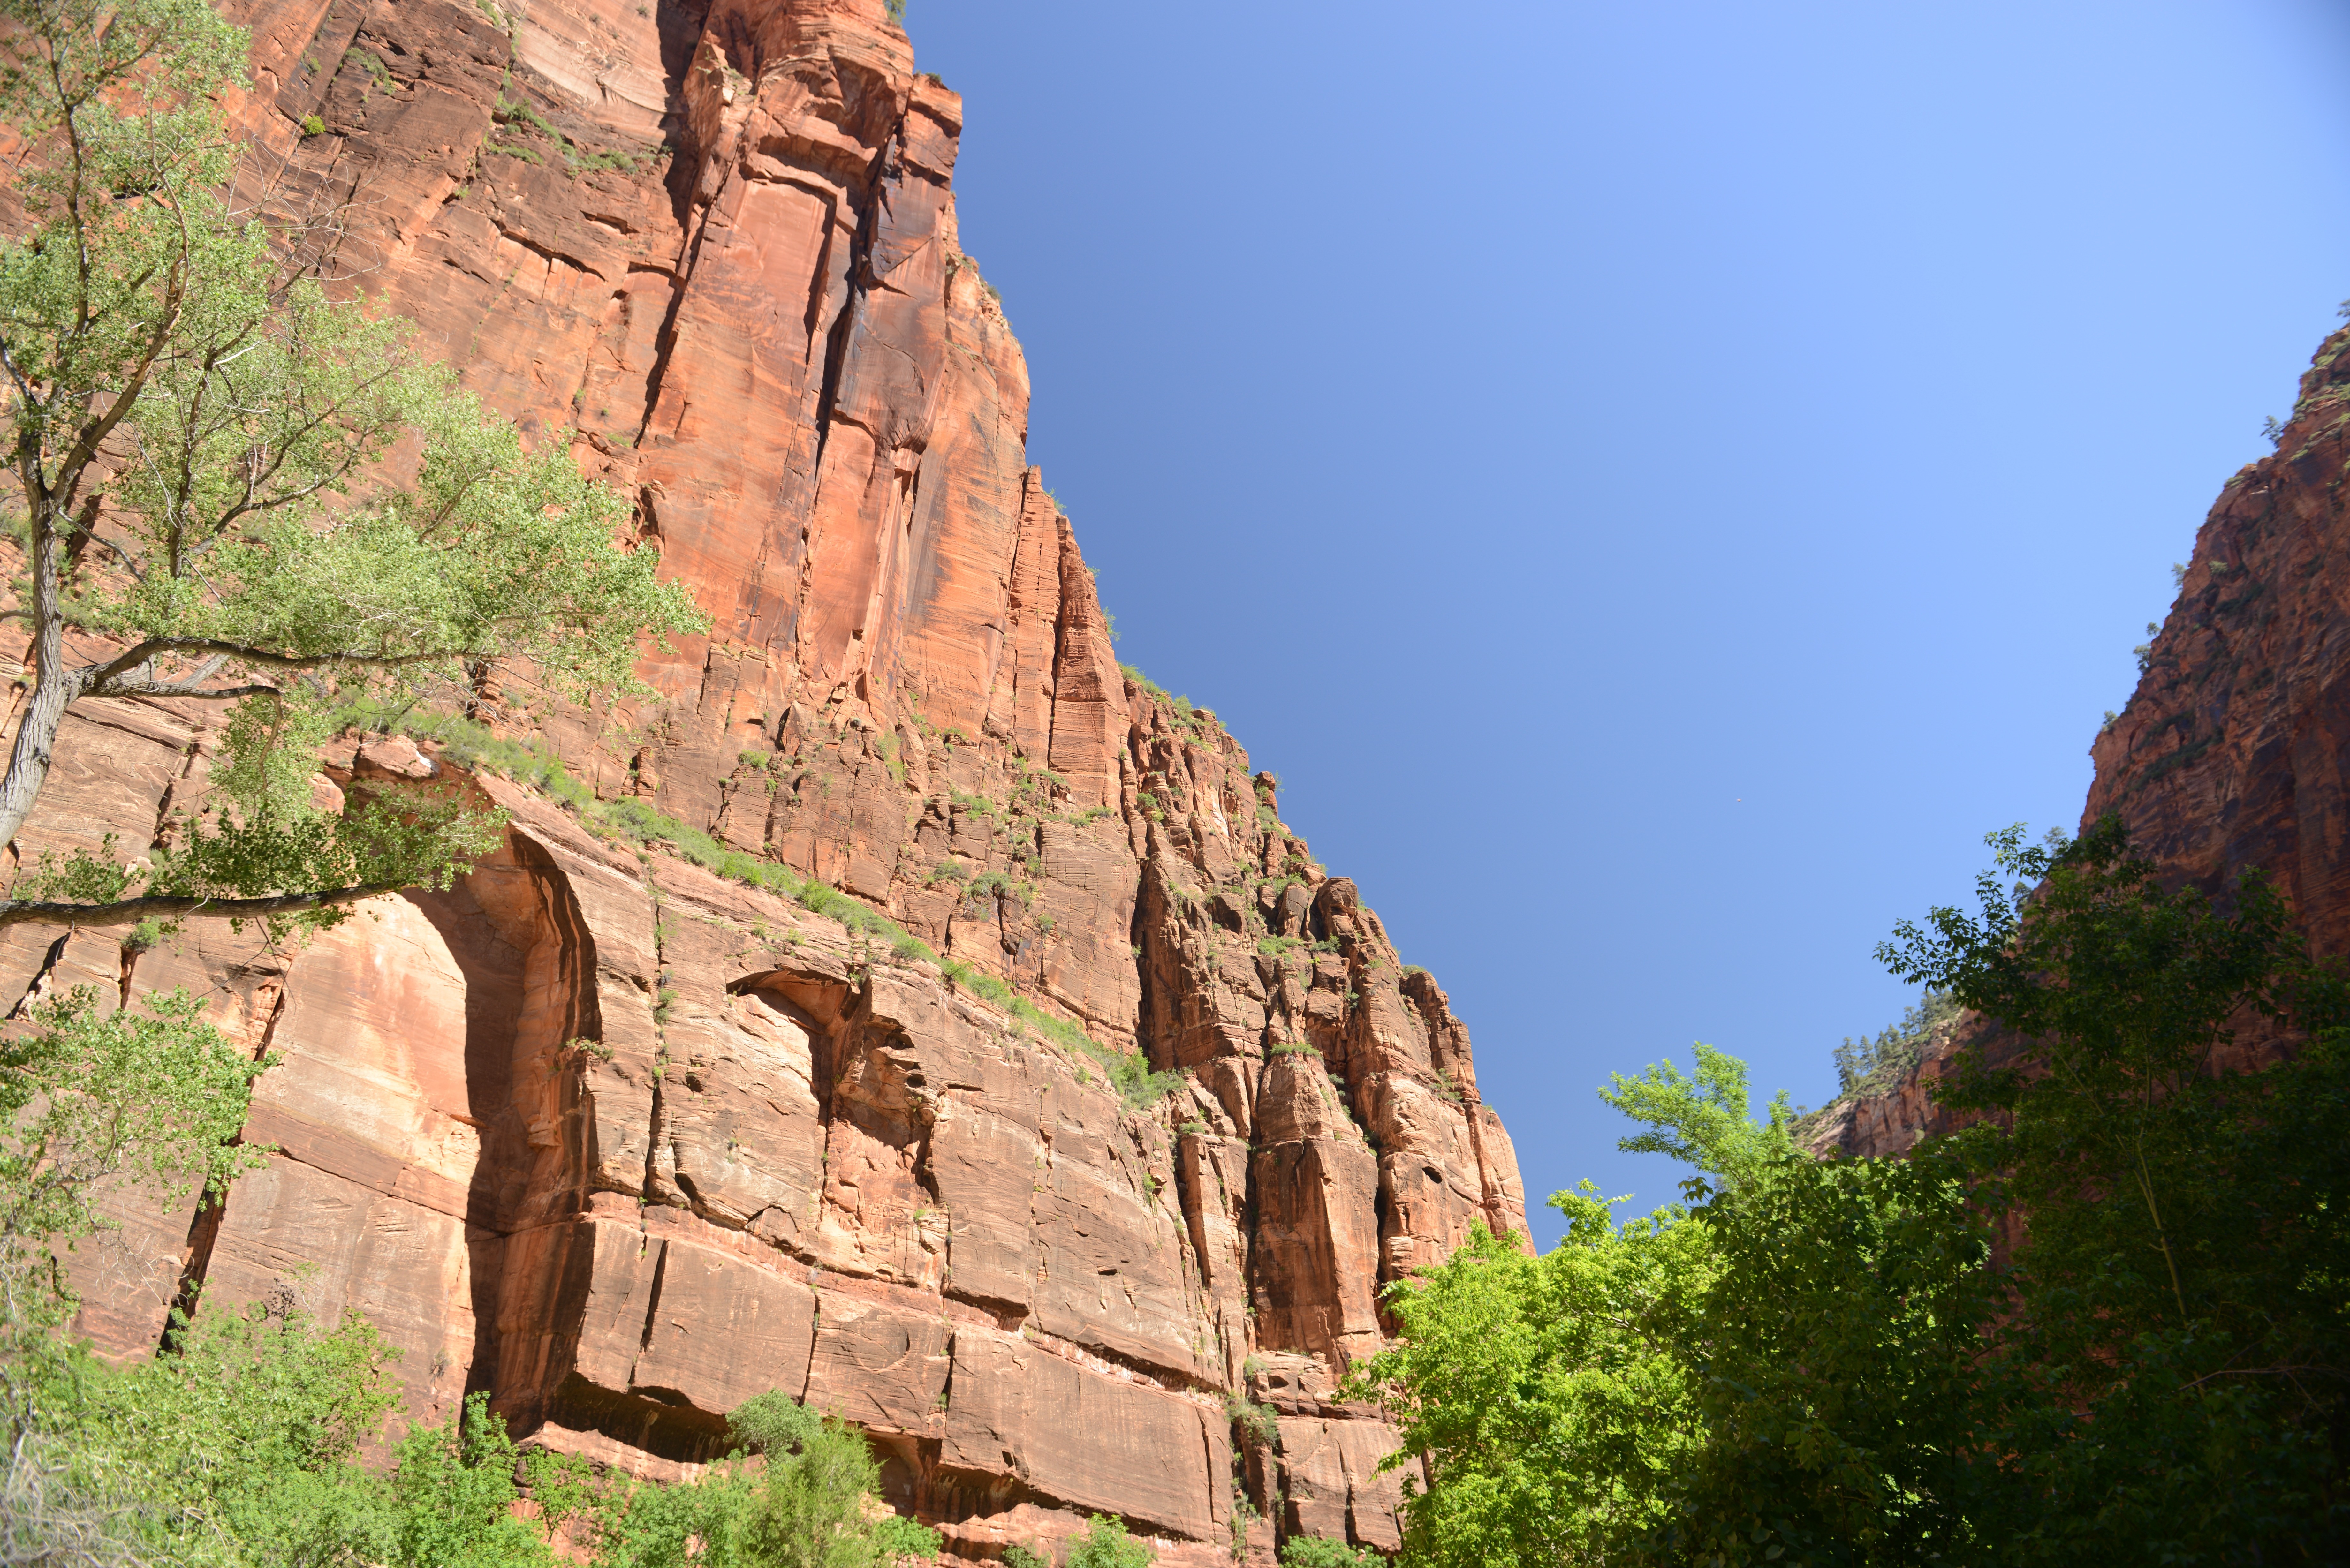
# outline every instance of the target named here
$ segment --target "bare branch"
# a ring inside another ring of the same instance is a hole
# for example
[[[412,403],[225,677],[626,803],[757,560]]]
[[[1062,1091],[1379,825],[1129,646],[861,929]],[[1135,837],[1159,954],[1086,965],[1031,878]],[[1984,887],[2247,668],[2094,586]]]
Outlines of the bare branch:
[[[384,655],[348,651],[313,655],[287,655],[215,639],[156,638],[140,642],[104,664],[86,668],[74,675],[78,695],[131,695],[131,684],[123,680],[127,673],[165,655],[214,655],[210,670],[230,661],[294,673],[344,665],[362,665],[381,669],[400,668],[468,656],[469,649],[443,649],[400,655]],[[178,691],[171,694],[206,696],[226,693]],[[275,687],[261,686],[254,690],[269,691]]]
[[[195,914],[234,919],[255,919],[306,911],[399,891],[404,883],[359,886],[308,893],[247,898],[217,898],[192,895],[147,896],[101,904],[0,900],[0,928],[16,925],[89,926],[134,922],[150,917]]]
[[[282,693],[281,688],[264,681],[222,688],[203,688],[186,682],[165,682],[118,680],[86,691],[84,695],[91,697],[127,697],[130,696],[182,697],[203,700],[232,700],[250,696]]]

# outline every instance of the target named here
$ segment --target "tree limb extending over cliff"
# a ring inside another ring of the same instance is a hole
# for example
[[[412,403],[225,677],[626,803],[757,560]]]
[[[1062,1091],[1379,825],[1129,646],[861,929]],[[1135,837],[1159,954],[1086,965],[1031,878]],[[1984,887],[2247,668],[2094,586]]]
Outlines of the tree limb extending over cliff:
[[[643,640],[706,624],[681,587],[658,580],[656,552],[627,544],[629,504],[581,474],[560,442],[525,452],[517,432],[419,355],[408,323],[372,313],[317,273],[317,250],[234,192],[238,157],[214,101],[239,79],[246,39],[200,0],[0,0],[0,109],[29,146],[16,186],[35,227],[0,251],[0,445],[22,504],[23,567],[8,618],[28,625],[27,692],[0,786],[0,846],[15,844],[54,766],[67,708],[79,699],[142,697],[217,701],[229,710],[213,807],[157,836],[181,846],[122,867],[79,855],[20,879],[0,923],[109,920],[140,913],[325,910],[367,888],[443,881],[487,848],[486,814],[379,797],[367,822],[326,826],[312,796],[317,749],[356,701],[400,704],[469,690],[494,660],[527,659],[556,691],[582,699],[641,689],[632,672]]]

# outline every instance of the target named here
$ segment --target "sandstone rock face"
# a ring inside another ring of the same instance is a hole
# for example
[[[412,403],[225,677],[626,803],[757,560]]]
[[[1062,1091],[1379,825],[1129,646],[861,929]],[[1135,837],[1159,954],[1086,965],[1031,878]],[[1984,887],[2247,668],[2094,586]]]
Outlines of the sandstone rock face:
[[[109,1007],[185,985],[232,1038],[271,1056],[245,1136],[275,1151],[221,1203],[165,1213],[121,1194],[121,1229],[76,1255],[85,1334],[119,1355],[151,1348],[175,1300],[206,1312],[290,1289],[317,1313],[365,1312],[400,1349],[411,1412],[433,1418],[482,1388],[524,1438],[658,1476],[684,1476],[720,1449],[726,1410],[771,1387],[840,1411],[883,1455],[888,1497],[975,1560],[1070,1534],[1095,1511],[1161,1538],[1161,1563],[1263,1560],[1291,1532],[1396,1542],[1392,1430],[1335,1396],[1345,1366],[1380,1343],[1379,1285],[1442,1258],[1476,1226],[1524,1229],[1516,1163],[1442,991],[1400,959],[1351,881],[1328,876],[1281,822],[1274,785],[1215,720],[1121,672],[1076,538],[1024,457],[1027,373],[997,300],[957,244],[951,176],[962,112],[874,0],[580,1],[567,8],[410,0],[238,0],[254,39],[247,193],[312,224],[321,271],[407,315],[484,399],[635,497],[645,542],[714,617],[711,634],[646,660],[655,701],[545,705],[526,669],[491,671],[473,711],[496,731],[551,743],[578,778],[882,910],[943,956],[1180,1080],[1147,1105],[933,962],[666,852],[604,840],[532,791],[397,740],[345,741],[322,760],[322,793],[378,777],[440,777],[512,813],[504,848],[449,892],[384,898],[296,950],[204,924],[143,950],[122,931],[0,932],[9,1002],[88,984]],[[19,854],[153,841],[206,791],[216,713],[142,701],[78,707]]]
[[[2092,744],[2096,768],[2082,825],[2114,812],[2129,826],[2134,843],[2172,875],[2216,892],[2247,867],[2263,868],[2291,902],[2321,955],[2350,954],[2350,512],[2341,483],[2350,465],[2350,328],[2332,335],[2319,349],[2274,453],[2230,476],[2200,530],[2176,602],[2149,647],[2145,673],[2127,707]],[[1954,1048],[1972,1039],[1997,1055],[2012,1047],[1970,1017],[1887,1095],[1833,1110],[1820,1126],[1816,1147],[1865,1154],[1897,1152],[1952,1124],[1930,1093]],[[2250,1069],[2274,1061],[2292,1041],[2259,1023],[2240,1033],[2230,1065]]]

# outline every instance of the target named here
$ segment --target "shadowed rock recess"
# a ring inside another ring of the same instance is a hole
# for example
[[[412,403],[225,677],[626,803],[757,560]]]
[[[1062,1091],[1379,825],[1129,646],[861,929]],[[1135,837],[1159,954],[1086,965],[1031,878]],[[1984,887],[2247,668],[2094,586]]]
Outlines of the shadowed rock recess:
[[[505,847],[449,893],[389,898],[296,952],[206,922],[145,951],[117,930],[0,933],[9,1001],[90,983],[110,1002],[182,984],[212,996],[214,1021],[278,1064],[259,1081],[248,1137],[277,1150],[218,1206],[163,1216],[122,1204],[123,1228],[77,1254],[85,1332],[114,1354],[153,1347],[175,1299],[212,1312],[292,1287],[320,1313],[365,1312],[400,1349],[410,1411],[433,1418],[481,1388],[527,1440],[672,1477],[713,1455],[727,1408],[770,1387],[841,1411],[884,1456],[886,1496],[973,1559],[1074,1531],[1080,1510],[1121,1514],[1171,1562],[1264,1561],[1291,1532],[1396,1543],[1390,1430],[1333,1396],[1345,1365],[1379,1343],[1378,1285],[1444,1256],[1476,1224],[1523,1229],[1524,1202],[1508,1137],[1479,1096],[1466,1033],[1427,974],[1402,967],[1378,919],[1280,823],[1273,783],[1212,718],[1122,675],[1072,528],[1024,457],[1027,373],[994,293],[958,246],[951,179],[962,112],[875,0],[541,1],[260,0],[229,8],[254,34],[246,195],[293,217],[342,210],[328,267],[406,316],[484,399],[639,500],[639,526],[715,619],[711,634],[643,667],[659,700],[573,710],[542,701],[525,670],[485,671],[470,717],[496,734],[553,747],[576,778],[886,912],[955,967],[696,866],[663,844],[617,844],[532,788],[397,738],[341,744],[328,777],[451,774],[513,812]],[[205,789],[215,714],[166,702],[83,703],[20,854],[151,841]],[[973,992],[974,971],[1181,1083],[1137,1109],[1089,1057]]]
[[[2322,344],[2272,453],[2230,476],[2199,531],[2173,606],[2143,653],[2144,675],[2126,709],[2099,732],[2090,750],[2096,767],[2081,825],[2113,812],[2169,877],[2218,893],[2248,867],[2262,867],[2293,907],[2319,955],[2350,955],[2350,818],[2345,809],[2350,769],[2350,327]],[[1917,1065],[1884,1091],[1829,1106],[1814,1127],[1813,1147],[1858,1154],[1898,1153],[1956,1123],[1931,1095],[1955,1048],[1976,1040],[1998,1061],[2014,1046],[1968,1014],[1931,1041]],[[2246,1069],[2270,1064],[2293,1049],[2293,1039],[2259,1018],[2244,1021],[2223,1064]]]

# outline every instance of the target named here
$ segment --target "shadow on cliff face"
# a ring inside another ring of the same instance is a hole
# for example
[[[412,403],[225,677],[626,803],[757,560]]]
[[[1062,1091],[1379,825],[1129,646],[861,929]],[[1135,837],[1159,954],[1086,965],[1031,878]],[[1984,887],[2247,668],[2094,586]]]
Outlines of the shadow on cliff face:
[[[513,1062],[525,965],[524,954],[505,940],[473,896],[467,878],[444,895],[421,890],[406,895],[440,933],[465,979],[464,1079],[468,1117],[481,1138],[479,1158],[467,1189],[465,1220],[473,1311],[475,1323],[474,1355],[463,1386],[467,1394],[494,1388],[497,1356],[497,1290],[500,1258],[527,1155],[527,1133],[512,1107]]]
[[[580,1111],[577,1075],[561,1070],[568,1042],[596,1033],[592,940],[562,875],[538,845],[512,832],[505,846],[443,894],[421,889],[405,895],[442,935],[465,984],[464,1088],[468,1119],[480,1136],[480,1153],[467,1189],[465,1220],[475,1339],[464,1391],[489,1391],[501,1401],[536,1405],[539,1391],[517,1386],[526,1369],[501,1366],[505,1251],[517,1231],[568,1217],[584,1202],[584,1171],[592,1154],[581,1142],[593,1132]]]

